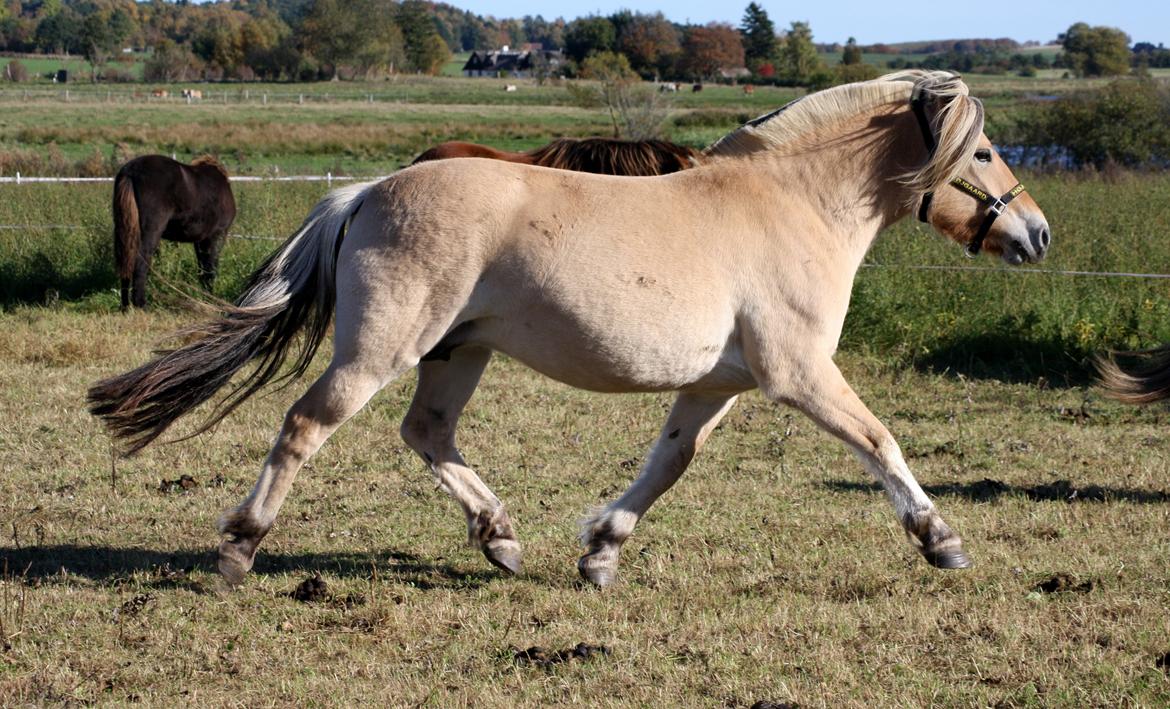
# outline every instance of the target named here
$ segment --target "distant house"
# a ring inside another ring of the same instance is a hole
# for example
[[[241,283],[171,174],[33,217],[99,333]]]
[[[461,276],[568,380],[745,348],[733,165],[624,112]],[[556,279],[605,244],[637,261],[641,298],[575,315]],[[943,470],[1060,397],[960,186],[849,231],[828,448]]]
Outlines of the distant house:
[[[508,46],[496,51],[474,51],[463,67],[463,74],[468,77],[502,77],[529,78],[542,61],[547,68],[548,73],[557,73],[563,61],[563,54],[558,50],[544,50],[527,44],[525,49],[521,51],[510,50]]]

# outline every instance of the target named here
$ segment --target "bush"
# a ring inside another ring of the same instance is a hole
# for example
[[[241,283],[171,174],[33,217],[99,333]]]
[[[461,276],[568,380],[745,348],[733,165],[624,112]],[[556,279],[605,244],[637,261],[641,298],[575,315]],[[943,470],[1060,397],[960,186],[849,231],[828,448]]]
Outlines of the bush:
[[[14,59],[7,63],[4,73],[4,78],[13,82],[23,82],[28,80],[29,76],[27,68],[18,60]]]
[[[1020,135],[1024,142],[1036,146],[1053,146],[1066,152],[1074,167],[1092,166],[1099,169],[1111,163],[1133,168],[1166,164],[1170,159],[1170,91],[1148,79],[1121,79],[1099,89],[1080,92],[1034,109],[1021,120]]]

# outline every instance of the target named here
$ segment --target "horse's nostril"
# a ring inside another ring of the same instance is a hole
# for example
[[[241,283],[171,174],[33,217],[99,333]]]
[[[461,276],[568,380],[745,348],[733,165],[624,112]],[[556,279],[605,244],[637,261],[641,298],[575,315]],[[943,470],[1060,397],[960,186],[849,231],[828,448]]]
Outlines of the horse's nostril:
[[[1045,227],[1041,229],[1039,236],[1039,242],[1042,249],[1046,250],[1050,243],[1051,239],[1051,235],[1049,229]]]

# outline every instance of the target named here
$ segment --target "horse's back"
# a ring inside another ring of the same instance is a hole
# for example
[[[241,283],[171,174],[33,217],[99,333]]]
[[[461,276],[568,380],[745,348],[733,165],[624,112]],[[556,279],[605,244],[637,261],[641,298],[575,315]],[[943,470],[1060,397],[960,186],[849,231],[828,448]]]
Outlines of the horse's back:
[[[457,170],[449,163],[421,165],[394,175],[370,192],[341,248],[338,278],[354,291],[339,295],[338,310],[368,310],[378,320],[399,306],[394,300],[409,288],[427,289],[445,302],[431,310],[445,312],[445,329],[465,325],[452,345],[476,344],[506,353],[549,376],[578,387],[603,391],[679,389],[709,377],[726,357],[735,328],[739,296],[732,266],[723,249],[704,238],[714,225],[695,208],[673,203],[673,188],[658,178],[619,178],[467,159]],[[741,375],[735,386],[751,386]]]

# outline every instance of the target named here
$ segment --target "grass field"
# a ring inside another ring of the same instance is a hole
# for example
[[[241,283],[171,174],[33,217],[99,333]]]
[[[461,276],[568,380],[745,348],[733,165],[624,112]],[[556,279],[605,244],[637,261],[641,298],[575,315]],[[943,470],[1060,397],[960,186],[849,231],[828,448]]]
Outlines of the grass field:
[[[624,549],[618,584],[600,592],[576,581],[576,520],[629,485],[665,417],[669,396],[586,394],[545,380],[506,358],[497,356],[462,421],[460,449],[510,509],[526,554],[526,574],[504,578],[466,544],[463,517],[396,435],[412,392],[412,375],[390,385],[332,439],[303,471],[245,586],[227,592],[214,573],[215,518],[248,492],[284,412],[306,383],[253,399],[209,434],[114,462],[106,433],[84,410],[84,391],[92,381],[141,363],[169,332],[196,319],[177,293],[196,282],[190,247],[166,243],[154,266],[150,311],[119,315],[111,260],[108,184],[0,184],[0,641],[0,706],[75,704],[350,706],[749,706],[760,700],[815,706],[1165,706],[1170,704],[1170,448],[1167,410],[1116,405],[1093,388],[1086,357],[1106,346],[1135,347],[1170,340],[1170,304],[1165,281],[1072,276],[963,260],[959,248],[907,219],[881,238],[860,271],[838,361],[862,398],[899,439],[912,468],[977,564],[962,573],[932,570],[906,543],[886,500],[846,449],[797,413],[748,393],[732,411],[679,484],[649,513]],[[485,82],[402,82],[409,99],[368,102],[357,87],[313,87],[305,103],[117,103],[92,92],[72,102],[0,100],[0,152],[115,163],[123,151],[218,152],[237,169],[256,173],[330,170],[368,175],[389,171],[430,142],[463,137],[515,148],[605,129],[603,115],[562,102],[559,87],[524,86],[518,99]],[[1165,272],[1170,256],[1170,175],[1020,175],[1054,228],[1053,250],[1043,269]],[[231,298],[257,263],[294,229],[327,187],[316,183],[236,183],[239,218],[226,249],[216,294]],[[741,119],[785,103],[791,92],[719,88],[677,98],[671,136],[705,145]],[[328,588],[306,603],[293,590],[317,573]],[[579,643],[608,649],[584,660],[569,653]],[[983,271],[918,271],[917,266],[970,266]]]
[[[78,703],[487,706],[616,705],[747,706],[762,699],[812,706],[1163,706],[1170,700],[1170,678],[1158,664],[1170,647],[1167,512],[1167,413],[1108,404],[1088,389],[930,375],[848,352],[840,358],[847,377],[901,440],[914,471],[964,538],[977,566],[961,573],[932,570],[906,544],[886,502],[845,449],[799,416],[749,394],[727,418],[681,483],[655,507],[626,546],[619,584],[600,593],[576,581],[574,523],[586,507],[612,497],[627,484],[666,412],[667,397],[589,395],[550,383],[502,358],[493,365],[463,421],[461,449],[510,507],[527,555],[524,576],[503,578],[463,543],[463,517],[395,436],[412,382],[394,383],[332,439],[301,476],[245,587],[232,593],[219,589],[212,556],[215,516],[247,492],[283,410],[304,385],[250,403],[211,434],[118,463],[114,483],[106,437],[82,408],[81,393],[93,379],[138,363],[152,344],[188,316],[163,312],[125,317],[23,307],[0,316],[6,336],[0,344],[0,490],[5,578],[0,584],[0,704]],[[610,655],[543,666],[523,661],[523,651],[539,646],[551,655],[580,643],[606,646]],[[289,597],[300,583],[318,572],[328,585],[326,597],[308,604]]]

